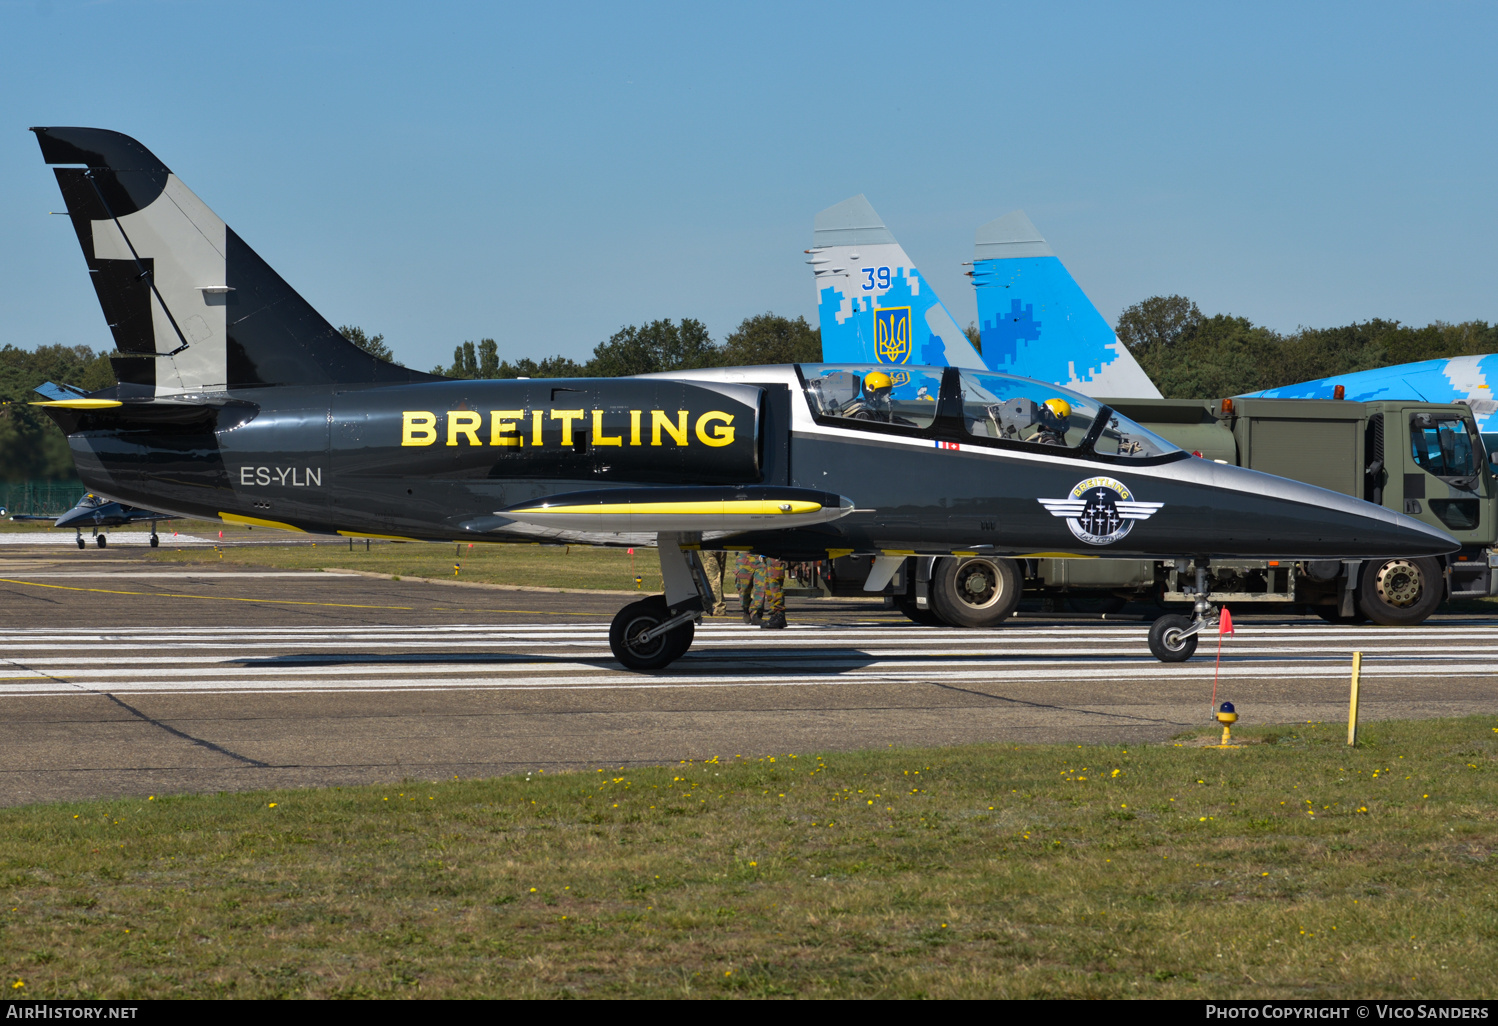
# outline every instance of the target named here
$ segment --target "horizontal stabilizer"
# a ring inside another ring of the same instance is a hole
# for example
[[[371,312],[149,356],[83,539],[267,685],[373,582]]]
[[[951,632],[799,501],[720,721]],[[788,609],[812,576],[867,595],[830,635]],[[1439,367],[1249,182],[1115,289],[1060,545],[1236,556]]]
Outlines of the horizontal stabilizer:
[[[731,531],[797,528],[836,520],[854,511],[853,503],[845,497],[807,489],[756,486],[743,488],[699,487],[624,488],[563,494],[497,511],[498,515],[520,523],[564,529],[617,533],[630,532]]]
[[[55,383],[48,381],[36,386],[33,390],[47,399],[57,401],[83,397],[89,395],[86,391],[71,385]]]

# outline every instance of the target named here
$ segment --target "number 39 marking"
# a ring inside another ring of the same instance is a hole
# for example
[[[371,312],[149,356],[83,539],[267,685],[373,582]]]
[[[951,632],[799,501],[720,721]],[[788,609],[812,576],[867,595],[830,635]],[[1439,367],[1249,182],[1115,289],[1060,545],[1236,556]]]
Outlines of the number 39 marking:
[[[891,282],[891,269],[887,266],[875,267],[866,267],[859,269],[867,280],[861,287],[863,291],[889,290]]]

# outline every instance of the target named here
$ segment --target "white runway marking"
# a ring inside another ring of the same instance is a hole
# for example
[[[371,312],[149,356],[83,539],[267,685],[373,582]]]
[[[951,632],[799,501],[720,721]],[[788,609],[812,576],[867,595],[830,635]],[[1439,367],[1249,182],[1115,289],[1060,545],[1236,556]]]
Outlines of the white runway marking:
[[[658,675],[622,671],[608,650],[607,624],[490,626],[204,628],[167,626],[115,629],[81,627],[0,631],[0,696],[112,693],[340,693],[388,691],[835,687],[897,683],[973,686],[995,683],[1209,679],[1214,673],[1216,635],[1204,638],[1197,657],[1186,664],[1163,665],[1148,654],[1145,625],[1086,622],[1073,625],[967,631],[884,625],[798,625],[780,633],[718,622],[701,626],[689,655]],[[1222,677],[1303,680],[1346,679],[1352,650],[1364,652],[1363,673],[1369,677],[1419,680],[1444,677],[1498,678],[1498,627],[1458,624],[1395,629],[1309,625],[1244,626],[1223,645]]]

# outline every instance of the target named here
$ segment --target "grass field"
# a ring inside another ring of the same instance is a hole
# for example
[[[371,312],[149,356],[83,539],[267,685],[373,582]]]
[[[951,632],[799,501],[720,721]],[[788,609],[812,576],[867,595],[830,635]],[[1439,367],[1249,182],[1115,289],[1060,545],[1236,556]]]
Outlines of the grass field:
[[[632,558],[627,549],[584,546],[546,546],[479,543],[471,546],[451,543],[374,543],[367,551],[361,539],[351,547],[342,539],[307,545],[231,546],[221,550],[197,548],[172,549],[164,538],[162,547],[149,555],[161,562],[198,564],[207,562],[292,569],[346,568],[402,577],[432,578],[529,587],[636,590],[635,575],[641,576],[640,589],[646,594],[662,590],[657,550],[640,548]]]
[[[1233,751],[1170,745],[1118,747],[1023,746],[744,757],[728,752],[672,767],[276,793],[140,798],[0,810],[0,964],[9,993],[33,998],[219,996],[683,996],[1492,997],[1498,989],[1497,809],[1498,719],[1370,724],[1362,748],[1347,750],[1337,723],[1244,730],[1261,743]]]

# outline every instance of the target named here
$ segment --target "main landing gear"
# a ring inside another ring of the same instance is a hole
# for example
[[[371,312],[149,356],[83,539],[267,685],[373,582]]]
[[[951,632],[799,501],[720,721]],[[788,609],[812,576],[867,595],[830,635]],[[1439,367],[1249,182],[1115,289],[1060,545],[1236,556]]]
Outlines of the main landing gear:
[[[697,553],[701,535],[663,532],[657,535],[665,594],[651,596],[627,605],[615,617],[610,626],[609,640],[612,653],[627,669],[647,671],[662,669],[686,653],[694,638],[695,625],[712,602],[712,595]]]
[[[1207,583],[1207,560],[1197,559],[1195,569],[1195,598],[1193,614],[1189,617],[1177,614],[1167,614],[1155,620],[1150,629],[1148,642],[1151,653],[1162,662],[1184,662],[1191,658],[1196,650],[1201,630],[1217,626],[1218,618],[1215,608],[1210,604],[1210,594]],[[1176,562],[1178,570],[1185,570],[1184,559]]]

